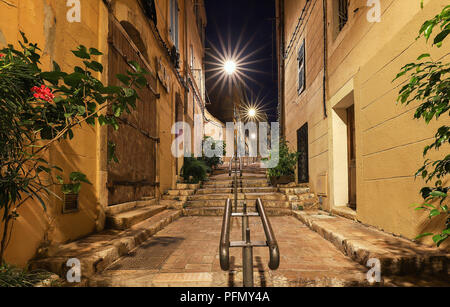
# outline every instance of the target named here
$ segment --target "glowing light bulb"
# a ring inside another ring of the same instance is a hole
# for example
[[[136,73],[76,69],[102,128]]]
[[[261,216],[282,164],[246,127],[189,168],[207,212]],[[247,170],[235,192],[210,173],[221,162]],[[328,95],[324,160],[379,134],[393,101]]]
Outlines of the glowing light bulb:
[[[250,110],[249,108],[248,115],[250,118],[254,118],[256,115],[256,110],[253,108],[251,108]]]
[[[224,65],[225,72],[230,75],[234,73],[235,72],[237,67],[236,63],[232,60],[228,60]]]

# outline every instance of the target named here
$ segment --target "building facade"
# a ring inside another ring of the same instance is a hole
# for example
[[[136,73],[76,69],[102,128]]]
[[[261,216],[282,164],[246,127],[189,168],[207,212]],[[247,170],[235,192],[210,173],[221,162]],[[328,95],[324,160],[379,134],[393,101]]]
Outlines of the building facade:
[[[63,202],[56,198],[50,198],[48,208],[46,212],[36,203],[31,202],[21,207],[6,254],[7,262],[18,265],[25,265],[40,249],[74,240],[104,229],[106,207],[150,197],[158,198],[176,184],[183,160],[175,158],[171,153],[172,143],[176,137],[172,132],[172,125],[179,120],[193,123],[196,114],[203,120],[205,116],[204,53],[206,14],[203,0],[86,0],[72,1],[50,0],[39,1],[27,0],[11,0],[0,3],[0,48],[10,44],[18,45],[21,30],[25,33],[30,41],[38,43],[43,52],[42,65],[43,70],[52,68],[51,63],[56,60],[64,71],[72,71],[79,61],[70,53],[80,45],[96,48],[104,54],[97,59],[105,68],[103,74],[97,76],[104,84],[117,85],[116,75],[131,70],[128,61],[134,60],[149,72],[147,87],[139,91],[140,98],[136,110],[121,118],[118,132],[108,127],[92,127],[84,126],[76,130],[74,140],[56,145],[49,153],[49,161],[63,168],[65,173],[79,171],[86,174],[92,185],[84,185],[79,196],[78,209],[70,212],[65,212]],[[118,164],[108,163],[108,145],[115,142]],[[61,194],[61,186],[53,188],[56,194]]]
[[[439,13],[448,3],[443,0],[423,1],[423,10],[419,1],[402,0],[358,1],[336,0],[277,0],[277,6],[280,97],[279,110],[283,133],[293,150],[298,150],[300,154],[297,178],[299,183],[309,183],[312,189],[320,198],[323,209],[357,219],[364,224],[371,225],[391,233],[414,239],[419,233],[438,231],[439,223],[430,224],[425,214],[411,210],[411,205],[422,201],[419,192],[424,183],[419,179],[415,179],[414,174],[423,164],[423,148],[432,140],[435,133],[445,119],[427,124],[413,119],[416,104],[406,107],[396,103],[399,87],[406,79],[392,82],[402,66],[415,60],[421,54],[430,51],[434,58],[448,60],[448,55],[444,49],[433,48],[422,39],[416,40],[421,25]]]

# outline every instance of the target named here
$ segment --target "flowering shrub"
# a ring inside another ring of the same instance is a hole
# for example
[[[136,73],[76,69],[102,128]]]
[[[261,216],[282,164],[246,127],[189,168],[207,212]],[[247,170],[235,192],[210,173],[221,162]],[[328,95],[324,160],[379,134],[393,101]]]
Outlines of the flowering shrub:
[[[53,100],[55,97],[52,92],[52,90],[45,85],[41,85],[41,87],[34,86],[31,90],[34,94],[33,96],[37,99],[43,100],[49,103],[53,102]]]

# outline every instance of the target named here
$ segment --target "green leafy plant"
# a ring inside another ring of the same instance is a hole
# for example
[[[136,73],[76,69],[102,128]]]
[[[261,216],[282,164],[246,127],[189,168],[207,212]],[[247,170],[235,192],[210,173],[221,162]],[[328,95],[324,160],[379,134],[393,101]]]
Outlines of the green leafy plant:
[[[207,178],[207,174],[211,169],[206,165],[204,161],[191,157],[184,157],[184,164],[181,171],[181,174],[184,179],[184,181],[192,184],[196,184],[202,182]]]
[[[63,194],[78,194],[81,190],[81,184],[84,183],[91,184],[86,175],[82,173],[78,172],[72,172],[69,177],[70,183],[68,184],[64,184],[64,181],[62,177],[58,175],[57,178],[60,184],[62,184],[62,190]]]
[[[93,58],[103,54],[96,49],[80,46],[71,53],[81,61],[80,66],[75,66],[72,73],[63,72],[58,64],[54,62],[52,71],[42,71],[40,67],[40,50],[37,44],[30,43],[23,33],[17,50],[12,44],[0,51],[0,212],[2,212],[3,231],[0,246],[0,264],[4,263],[4,255],[12,228],[11,222],[18,218],[18,209],[30,199],[36,199],[46,211],[45,198],[52,194],[50,187],[57,183],[54,179],[55,171],[62,173],[62,169],[45,160],[46,154],[52,146],[64,140],[74,139],[74,128],[85,124],[93,126],[97,125],[112,125],[115,129],[119,129],[118,118],[125,112],[130,112],[135,107],[138,96],[136,89],[146,85],[145,71],[141,69],[137,63],[132,62],[133,71],[116,77],[122,82],[123,86],[105,86],[94,76],[103,73],[103,66]],[[79,192],[82,182],[89,182],[80,172],[72,173],[70,186],[63,187],[64,192]],[[117,160],[112,152],[108,158]],[[57,180],[61,183],[60,176]]]
[[[291,176],[295,175],[295,168],[297,164],[299,153],[290,151],[288,146],[289,142],[281,138],[278,151],[275,149],[270,152],[271,156],[278,153],[279,158],[279,162],[277,166],[273,168],[268,169],[267,173],[269,177]]]
[[[405,75],[409,75],[409,80],[401,89],[399,93],[398,102],[408,105],[414,102],[421,102],[414,115],[415,119],[422,119],[428,124],[433,120],[450,115],[450,63],[445,63],[433,60],[429,53],[418,56],[416,62],[405,65],[397,76],[395,80]],[[416,172],[416,177],[422,177],[428,184],[432,182],[433,186],[422,187],[421,193],[424,203],[416,206],[416,210],[428,210],[430,219],[439,216],[447,216],[446,223],[442,232],[438,234],[428,233],[421,234],[416,240],[428,236],[433,236],[433,241],[439,246],[450,237],[450,213],[447,199],[450,187],[448,185],[448,175],[450,171],[450,155],[446,155],[442,159],[436,160],[426,159],[423,166]],[[432,19],[425,22],[420,29],[418,39],[424,37],[428,43],[434,32],[437,28],[438,32],[434,37],[432,44],[439,48],[443,46],[445,38],[450,34],[450,6],[446,6],[441,12]],[[425,147],[423,154],[425,158],[433,150],[438,151],[444,146],[448,146],[450,139],[450,128],[447,124],[440,127],[434,137],[433,143]],[[443,122],[449,122],[447,117]]]
[[[205,148],[204,144],[208,142],[211,146],[211,148],[214,152],[217,148],[222,148],[222,157],[214,155],[213,157],[207,157],[205,153],[203,151],[203,155],[200,160],[204,161],[207,166],[212,169],[216,168],[221,165],[223,164],[223,157],[226,156],[226,145],[224,142],[215,140],[211,137],[205,137],[203,141],[203,148]]]

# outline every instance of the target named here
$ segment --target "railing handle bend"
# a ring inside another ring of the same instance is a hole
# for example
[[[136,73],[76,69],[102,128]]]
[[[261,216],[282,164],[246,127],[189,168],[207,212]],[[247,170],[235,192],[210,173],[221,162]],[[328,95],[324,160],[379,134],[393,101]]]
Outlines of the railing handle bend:
[[[278,244],[275,237],[274,233],[269,220],[267,216],[263,205],[261,199],[258,199],[256,203],[258,212],[261,218],[264,231],[266,236],[267,244],[269,248],[269,253],[270,257],[269,264],[269,268],[272,270],[277,270],[279,266],[280,262],[280,256]]]

